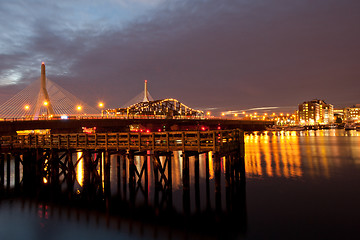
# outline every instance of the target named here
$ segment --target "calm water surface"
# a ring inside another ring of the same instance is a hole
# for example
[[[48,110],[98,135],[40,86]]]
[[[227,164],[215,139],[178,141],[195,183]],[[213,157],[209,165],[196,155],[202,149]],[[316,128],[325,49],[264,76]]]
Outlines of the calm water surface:
[[[324,130],[320,131],[289,132],[272,135],[273,134],[250,135],[246,137],[247,199],[248,227],[247,239],[357,239],[360,229],[360,133],[355,131],[333,130]]]
[[[208,229],[217,228],[219,235],[212,235],[191,231],[186,227],[163,227],[163,222],[156,224],[142,223],[142,217],[130,220],[121,216],[113,216],[105,211],[66,204],[54,198],[56,205],[49,201],[44,202],[38,199],[29,199],[25,197],[10,197],[3,193],[0,203],[0,239],[203,239],[213,239],[225,237],[232,239],[358,239],[360,231],[360,132],[339,130],[317,130],[319,131],[249,133],[245,135],[246,148],[245,164],[246,168],[246,183],[241,192],[242,197],[234,199],[234,204],[239,205],[240,211],[236,216],[217,213],[214,224],[209,224]],[[215,177],[213,159],[209,157],[209,175],[205,174],[205,156],[200,156],[199,174],[200,178],[198,193],[195,184],[195,171],[193,167],[194,158],[190,158],[190,203],[187,221],[193,221],[195,225],[203,221],[196,214],[197,210],[216,209],[214,182]],[[168,220],[180,225],[185,222],[176,222],[185,211],[183,201],[181,165],[182,161],[181,153],[174,153],[173,172],[173,186],[172,205],[174,214],[167,213]],[[222,178],[221,182],[220,211],[228,212],[226,184]],[[79,169],[74,192],[81,192],[82,186],[81,169]],[[149,190],[149,203],[154,201],[154,188],[150,183]],[[226,162],[222,159],[220,176],[224,177]],[[234,224],[224,221],[224,217],[234,218]],[[206,192],[206,177],[209,177],[210,189]],[[202,201],[198,204],[193,198],[197,193]],[[111,169],[112,178],[115,179],[116,169]],[[110,191],[115,192],[117,185],[113,184]],[[208,193],[211,197],[209,201],[205,200]],[[135,201],[142,201],[140,196]]]

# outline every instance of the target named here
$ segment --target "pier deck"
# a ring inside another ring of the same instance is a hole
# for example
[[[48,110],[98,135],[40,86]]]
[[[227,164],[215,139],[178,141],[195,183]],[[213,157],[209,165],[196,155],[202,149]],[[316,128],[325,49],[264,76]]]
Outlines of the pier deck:
[[[217,131],[185,131],[142,133],[138,132],[116,133],[104,133],[86,134],[82,133],[70,134],[25,135],[3,136],[0,137],[1,150],[34,148],[49,149],[72,149],[117,150],[132,150],[141,151],[145,150],[162,151],[192,151],[203,152],[207,151],[220,152],[238,150],[244,142],[243,131],[239,130],[221,130]]]

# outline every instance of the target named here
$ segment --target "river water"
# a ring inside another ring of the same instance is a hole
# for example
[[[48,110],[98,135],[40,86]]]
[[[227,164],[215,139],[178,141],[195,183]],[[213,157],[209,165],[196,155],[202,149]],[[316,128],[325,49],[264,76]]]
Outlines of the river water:
[[[71,204],[63,196],[41,197],[32,198],[25,195],[17,196],[5,191],[1,192],[0,205],[0,239],[226,239],[358,239],[360,232],[360,132],[340,130],[318,130],[297,132],[264,132],[246,133],[245,138],[245,164],[246,178],[241,180],[235,193],[224,178],[227,166],[225,159],[221,160],[221,176],[217,176],[212,158],[200,155],[198,172],[199,180],[197,184],[193,166],[195,159],[190,157],[190,189],[188,195],[184,194],[182,183],[183,176],[181,172],[182,160],[181,153],[174,153],[172,168],[172,190],[170,211],[162,212],[163,204],[170,205],[168,201],[160,201],[162,195],[157,195],[151,182],[147,192],[149,207],[130,211],[128,201],[137,202],[143,201],[143,194],[138,194],[135,200],[128,195],[119,200],[113,196],[111,200],[89,198],[84,200],[95,202],[93,206],[83,206],[84,198],[80,198],[82,189],[81,170],[79,168]],[[114,183],[116,178],[116,168],[112,167],[111,172],[112,182],[111,193],[120,188]],[[149,179],[153,178],[151,165],[149,164]],[[126,206],[115,208],[117,213],[109,205]],[[208,172],[204,162],[209,161]],[[112,166],[115,166],[116,159],[112,159]],[[218,184],[216,189],[216,179],[220,179]]]

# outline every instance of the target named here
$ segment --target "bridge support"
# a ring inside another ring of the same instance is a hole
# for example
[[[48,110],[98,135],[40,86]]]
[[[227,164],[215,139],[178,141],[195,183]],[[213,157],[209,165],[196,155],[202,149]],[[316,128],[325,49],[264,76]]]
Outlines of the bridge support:
[[[166,208],[171,208],[172,204],[172,179],[171,164],[172,152],[155,152],[152,156],[153,164],[154,175],[155,191],[155,198],[154,203],[156,208],[160,209],[164,209],[165,202],[166,204]],[[161,200],[160,197],[160,193],[161,195]]]

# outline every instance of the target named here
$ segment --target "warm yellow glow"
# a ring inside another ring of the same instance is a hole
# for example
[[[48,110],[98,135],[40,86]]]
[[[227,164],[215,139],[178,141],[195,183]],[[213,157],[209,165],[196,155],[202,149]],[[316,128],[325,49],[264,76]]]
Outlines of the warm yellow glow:
[[[280,116],[283,116],[283,113],[280,113]]]
[[[29,110],[30,106],[29,105],[25,105],[24,109],[27,110]]]
[[[239,115],[236,113],[233,115],[236,117]]]
[[[79,106],[77,106],[77,110],[80,111],[82,110],[82,108],[79,104]]]
[[[267,116],[267,113],[264,113],[264,116]]]
[[[225,113],[221,113],[221,116],[225,116]]]
[[[104,106],[104,103],[103,102],[99,102],[98,106],[101,108],[105,107]]]
[[[76,168],[76,177],[78,182],[80,186],[83,186],[84,180],[84,162],[82,157],[83,153],[81,152],[77,152],[77,161],[79,161]]]
[[[300,177],[303,175],[300,150],[299,145],[299,139],[296,132],[281,132],[280,135],[274,135],[270,136],[267,134],[255,134],[245,135],[245,143],[247,147],[245,149],[245,167],[247,175],[251,177],[261,176],[265,175],[269,177],[278,176],[289,178],[292,177]]]
[[[46,102],[45,100],[43,103],[44,106],[47,106],[48,104],[47,100]]]
[[[207,115],[209,116],[211,114],[208,110]]]
[[[256,117],[257,113],[257,112],[255,112],[254,114]]]
[[[247,112],[243,111],[242,114],[245,114]]]
[[[213,154],[211,150],[210,152],[208,152],[209,169],[209,179],[213,179],[214,177],[214,167]]]

